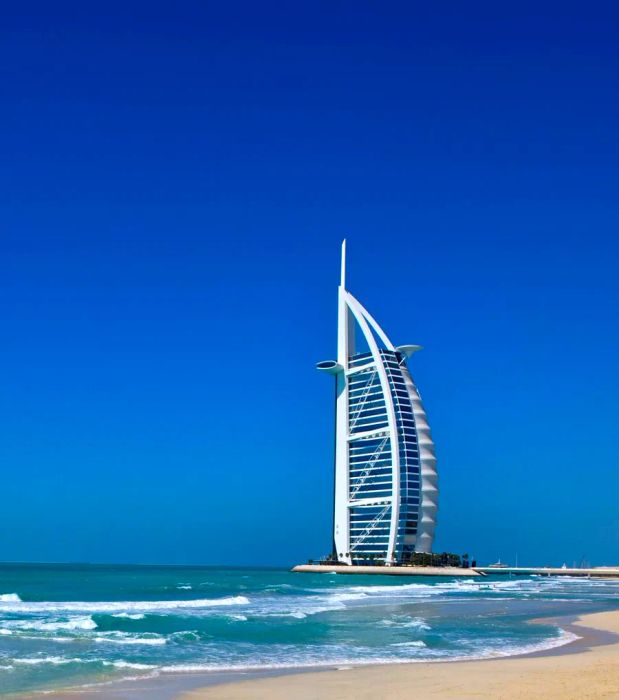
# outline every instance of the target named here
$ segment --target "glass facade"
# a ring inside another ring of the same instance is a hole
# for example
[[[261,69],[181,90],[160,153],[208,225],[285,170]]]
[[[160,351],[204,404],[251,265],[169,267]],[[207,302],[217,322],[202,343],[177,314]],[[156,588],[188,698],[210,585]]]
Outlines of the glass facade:
[[[350,558],[354,564],[387,558],[392,516],[392,497],[398,498],[399,512],[394,556],[398,561],[414,551],[419,518],[421,479],[419,447],[411,397],[406,385],[403,370],[405,360],[397,350],[380,349],[380,359],[388,379],[390,396],[394,410],[398,444],[393,447],[388,417],[388,411],[377,365],[371,353],[355,354],[349,358],[348,389],[348,433]],[[394,494],[393,449],[399,452],[399,493]]]

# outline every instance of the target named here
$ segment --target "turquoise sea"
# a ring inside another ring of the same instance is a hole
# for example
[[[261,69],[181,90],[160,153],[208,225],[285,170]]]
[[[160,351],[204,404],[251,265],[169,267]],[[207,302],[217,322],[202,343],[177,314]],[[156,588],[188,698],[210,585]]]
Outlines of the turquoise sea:
[[[128,566],[60,565],[0,565],[0,692],[8,693],[107,683],[116,679],[161,676],[177,673],[279,669],[473,658],[513,655],[564,645],[575,637],[554,624],[528,624],[528,620],[542,616],[561,616],[619,607],[619,581],[536,578],[422,579],[324,574],[292,574],[285,570]]]

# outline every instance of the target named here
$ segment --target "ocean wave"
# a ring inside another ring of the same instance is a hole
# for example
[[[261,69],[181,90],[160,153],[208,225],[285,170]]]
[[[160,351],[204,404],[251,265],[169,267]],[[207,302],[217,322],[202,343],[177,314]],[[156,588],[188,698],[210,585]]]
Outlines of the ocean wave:
[[[426,598],[432,595],[439,595],[447,591],[451,593],[466,590],[459,582],[449,584],[439,584],[440,587],[424,584],[361,586],[338,587],[332,590],[318,589],[308,589],[310,595],[298,596],[281,596],[266,600],[255,599],[251,616],[260,617],[296,617],[300,619],[313,615],[366,605],[391,602],[395,598],[399,603],[409,598]]]
[[[391,647],[418,649],[426,649],[426,651],[412,656],[373,656],[359,655],[352,657],[317,658],[281,661],[267,661],[249,660],[244,663],[228,663],[224,662],[166,665],[159,668],[162,673],[194,673],[218,671],[245,671],[314,668],[334,668],[346,666],[353,667],[367,665],[391,665],[413,663],[448,663],[456,661],[509,657],[534,653],[563,646],[581,638],[572,633],[561,630],[559,636],[536,643],[506,646],[499,649],[482,650],[468,654],[455,654],[451,656],[429,656],[427,646],[421,640],[392,644]]]
[[[90,617],[75,617],[77,618],[70,619],[66,621],[62,621],[45,623],[41,623],[40,628],[44,630],[54,631],[59,630],[92,630],[97,628],[97,623]]]
[[[342,592],[334,593],[329,595],[329,599],[338,602],[338,601],[343,602],[354,600],[358,600],[369,597],[368,596],[367,592],[359,591],[355,592]]]
[[[354,595],[359,597],[380,598],[425,597],[436,596],[454,592],[460,593],[465,592],[478,592],[478,585],[471,578],[466,580],[431,584],[416,583],[385,585],[356,585],[336,588],[327,593],[324,589],[313,589],[314,593],[326,593],[333,600],[345,600],[344,596],[350,596]],[[354,600],[351,596],[348,600]]]
[[[121,660],[110,661],[105,659],[72,657],[48,656],[30,657],[13,659],[10,666],[0,667],[1,668],[13,668],[14,664],[26,666],[48,665],[61,666],[71,664],[101,664],[102,666],[113,667],[121,669],[148,670],[155,669],[157,665],[132,662]]]
[[[335,586],[330,591],[320,588],[308,589],[315,594],[321,594],[322,599],[334,603],[361,600],[367,596],[369,605],[377,602],[391,600],[404,601],[408,599],[428,599],[438,597],[446,597],[452,600],[458,599],[467,600],[473,593],[477,599],[480,595],[486,595],[488,599],[498,598],[505,599],[506,594],[516,594],[522,597],[539,594],[546,595],[549,588],[560,587],[562,583],[546,579],[534,581],[530,579],[499,581],[489,581],[482,579],[467,578],[453,581],[444,581],[431,584],[416,582],[370,585]],[[573,595],[573,587],[569,585],[566,594]],[[587,595],[591,595],[591,591],[587,587]]]
[[[9,671],[8,665],[36,666],[41,665],[61,666],[76,664],[92,666],[96,664],[120,670],[132,670],[148,672],[178,673],[221,671],[246,671],[262,669],[286,669],[352,667],[363,665],[383,665],[424,662],[443,662],[516,656],[559,647],[580,638],[576,635],[561,629],[556,637],[528,644],[509,644],[498,648],[478,649],[465,654],[461,653],[444,654],[445,650],[428,649],[422,640],[413,640],[391,643],[380,652],[372,652],[366,647],[357,648],[341,645],[325,648],[319,653],[306,653],[300,649],[300,658],[294,658],[287,649],[285,659],[252,657],[236,662],[224,659],[206,662],[170,664],[163,666],[131,660],[69,657],[55,655],[30,657],[6,660],[5,668]]]
[[[140,620],[145,618],[147,616],[143,613],[138,613],[134,614],[128,613],[117,613],[111,616],[117,618],[136,620]]]
[[[156,668],[158,666],[151,664],[145,664],[141,663],[129,662],[122,660],[115,661],[104,661],[102,662],[104,666],[112,666],[119,669],[148,670]]]
[[[309,595],[284,595],[262,599],[256,599],[252,608],[252,617],[291,617],[300,619],[317,614],[347,609],[349,603],[354,603],[362,601],[373,602],[373,598],[364,591],[353,588],[343,588],[332,591],[321,589],[309,589]]]
[[[135,635],[130,633],[115,631],[101,633],[91,639],[96,642],[117,644],[120,645],[148,645],[155,646],[164,645],[168,642],[164,636],[154,633],[145,633],[141,635]]]
[[[187,630],[185,631],[180,631],[172,633],[169,637],[170,640],[176,642],[176,641],[187,642],[198,642],[202,640],[203,636],[199,632],[191,630]]]
[[[97,625],[91,617],[77,617],[64,620],[47,621],[34,619],[28,620],[9,620],[3,622],[3,626],[0,630],[0,634],[5,634],[4,630],[20,630],[49,632],[65,630],[69,631],[82,630],[92,630],[97,628]]]
[[[276,618],[287,617],[299,619],[303,619],[309,616],[325,612],[331,612],[340,609],[345,609],[344,605],[340,603],[339,605],[315,606],[310,606],[290,611],[288,607],[284,609],[270,609],[253,612],[252,616],[258,618]],[[290,606],[296,606],[291,601]]]
[[[407,616],[400,616],[382,620],[378,624],[382,626],[401,628],[412,628],[424,631],[430,630],[431,628],[424,619],[419,617],[411,618]]]
[[[573,633],[559,628],[559,633],[556,637],[547,639],[536,643],[519,645],[506,645],[499,649],[493,649],[481,652],[477,658],[498,658],[515,656],[535,653],[561,647],[581,639],[581,637]]]
[[[101,601],[97,602],[81,601],[62,601],[12,602],[4,605],[0,600],[0,612],[21,613],[71,612],[98,613],[140,612],[144,613],[154,611],[188,610],[224,606],[247,605],[250,601],[244,596],[228,596],[223,598],[161,601]]]
[[[317,608],[313,609],[309,609],[305,611],[295,610],[297,611],[281,611],[257,613],[255,616],[261,618],[275,618],[288,617],[298,619],[304,619],[313,614],[333,610],[333,608]]]
[[[65,644],[70,643],[74,643],[77,637],[75,636],[46,636],[36,635],[20,634],[18,635],[20,640],[31,640],[39,642],[41,641],[48,642],[63,643]]]
[[[81,664],[86,663],[92,663],[99,660],[76,658],[72,658],[53,656],[46,656],[48,657],[17,658],[12,660],[13,664],[26,665],[30,665],[30,666],[43,664],[56,665],[65,665],[75,663]]]
[[[6,594],[0,594],[0,602],[16,603],[21,602],[21,598],[15,593],[8,593]]]

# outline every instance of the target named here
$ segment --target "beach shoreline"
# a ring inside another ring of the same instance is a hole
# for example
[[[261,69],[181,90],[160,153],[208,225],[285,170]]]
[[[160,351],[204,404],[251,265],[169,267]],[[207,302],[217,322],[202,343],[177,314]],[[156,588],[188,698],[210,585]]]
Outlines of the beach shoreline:
[[[580,700],[584,698],[619,698],[619,610],[573,616],[543,617],[530,620],[532,624],[552,624],[576,637],[561,645],[509,656],[460,660],[415,661],[402,663],[303,668],[274,669],[262,672],[183,673],[102,684],[88,688],[74,688],[44,693],[56,700],[118,700],[149,697],[153,700],[255,700],[266,698],[270,700],[311,700],[374,699],[378,691],[383,698],[396,700],[413,697],[441,700],[490,697],[511,700],[542,697],[546,700]],[[41,693],[30,693],[19,698],[41,698]]]
[[[426,700],[462,700],[485,698],[504,700],[519,700],[534,698],[549,700],[615,699],[619,697],[619,610],[588,614],[572,619],[543,618],[532,622],[558,622],[564,631],[576,634],[579,638],[563,646],[532,653],[499,658],[443,662],[424,662],[383,666],[362,666],[342,670],[318,671],[258,680],[250,680],[189,691],[179,696],[178,700],[256,700],[260,699],[281,700],[293,697],[297,700],[373,700],[379,692],[382,699],[398,700],[411,697]]]

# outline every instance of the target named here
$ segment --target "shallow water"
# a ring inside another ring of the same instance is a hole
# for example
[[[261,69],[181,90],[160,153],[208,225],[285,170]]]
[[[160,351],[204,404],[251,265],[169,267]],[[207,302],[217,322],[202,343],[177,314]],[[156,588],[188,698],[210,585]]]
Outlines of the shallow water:
[[[91,684],[129,677],[136,678],[179,672],[235,671],[434,660],[503,656],[550,648],[567,643],[574,637],[551,625],[529,625],[527,620],[543,616],[569,615],[618,607],[619,581],[535,578],[419,579],[325,574],[293,574],[283,570],[118,566],[0,565],[0,693]]]

